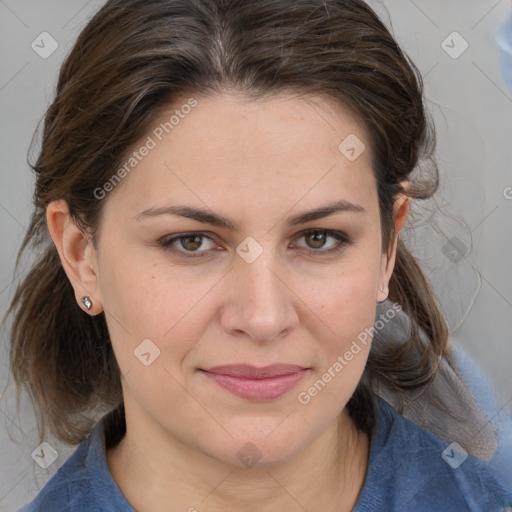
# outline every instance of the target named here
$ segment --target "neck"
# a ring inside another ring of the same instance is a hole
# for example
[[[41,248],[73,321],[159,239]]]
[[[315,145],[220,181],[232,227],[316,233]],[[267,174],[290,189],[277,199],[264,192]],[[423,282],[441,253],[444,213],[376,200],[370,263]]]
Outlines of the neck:
[[[148,421],[143,411],[127,407],[126,434],[117,446],[107,450],[107,461],[111,474],[127,500],[139,512],[157,512],[169,510],[169,503],[173,503],[173,510],[201,511],[206,509],[210,512],[229,510],[236,504],[237,510],[271,512],[285,509],[294,511],[315,510],[342,512],[352,510],[364,483],[368,463],[369,445],[368,436],[358,430],[346,410],[311,444],[292,459],[273,466],[248,468],[228,465],[179,442],[167,433]]]

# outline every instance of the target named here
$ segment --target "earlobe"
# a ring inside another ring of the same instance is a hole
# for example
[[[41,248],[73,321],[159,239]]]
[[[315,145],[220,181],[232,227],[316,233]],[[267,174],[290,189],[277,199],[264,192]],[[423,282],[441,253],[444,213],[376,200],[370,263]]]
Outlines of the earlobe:
[[[57,250],[64,270],[74,288],[76,301],[80,308],[92,315],[100,313],[102,309],[95,259],[95,250],[89,235],[81,231],[69,213],[69,208],[65,200],[61,199],[52,202],[47,206],[46,215],[48,230]],[[88,297],[88,302],[82,299]],[[86,306],[90,302],[90,309]]]

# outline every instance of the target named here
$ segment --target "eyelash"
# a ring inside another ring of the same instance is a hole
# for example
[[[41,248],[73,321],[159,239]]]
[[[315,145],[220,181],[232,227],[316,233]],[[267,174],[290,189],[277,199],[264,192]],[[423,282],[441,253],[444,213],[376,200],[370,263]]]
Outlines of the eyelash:
[[[347,246],[353,243],[344,233],[335,230],[327,229],[320,229],[316,228],[301,232],[294,240],[299,239],[310,234],[319,233],[324,233],[327,237],[331,236],[339,242],[334,247],[326,250],[320,249],[315,250],[311,249],[304,249],[309,256],[327,256],[339,252]],[[175,253],[186,258],[198,258],[205,257],[209,251],[183,251],[172,248],[172,244],[177,241],[191,237],[197,236],[207,238],[211,240],[211,237],[201,232],[190,232],[171,237],[158,240],[159,245],[165,250]]]

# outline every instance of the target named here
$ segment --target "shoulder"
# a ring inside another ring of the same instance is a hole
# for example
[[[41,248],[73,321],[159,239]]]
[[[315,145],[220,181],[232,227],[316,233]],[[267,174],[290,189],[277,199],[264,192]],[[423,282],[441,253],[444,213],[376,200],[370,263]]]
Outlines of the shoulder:
[[[89,449],[90,439],[82,442],[75,451],[57,471],[40,491],[33,501],[27,504],[18,511],[21,512],[35,512],[65,510],[93,510],[94,501],[91,497],[92,493],[90,483],[85,468],[85,460]]]
[[[21,508],[18,512],[135,512],[126,500],[112,478],[106,460],[105,435],[106,415],[95,426],[89,438],[83,441],[46,484],[32,501]]]
[[[459,512],[470,511],[502,512],[505,506],[512,504],[512,419],[499,406],[490,383],[480,368],[463,351],[456,349],[453,356],[460,387],[450,385],[456,377],[448,374],[440,375],[441,382],[433,387],[434,391],[427,397],[422,396],[414,398],[416,409],[408,403],[407,416],[398,413],[384,398],[377,397],[377,426],[371,440],[369,465],[366,480],[355,510],[361,512],[378,509],[427,511],[438,510]],[[472,395],[479,409],[475,412],[472,404],[456,407],[457,397],[449,394],[448,390],[457,389],[460,397],[467,398],[466,392]],[[460,426],[466,422],[466,429]]]

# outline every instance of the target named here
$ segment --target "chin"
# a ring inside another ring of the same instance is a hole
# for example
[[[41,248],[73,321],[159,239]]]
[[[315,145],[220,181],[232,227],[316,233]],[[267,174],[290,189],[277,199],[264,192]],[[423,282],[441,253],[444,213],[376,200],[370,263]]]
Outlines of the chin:
[[[213,446],[210,446],[209,454],[218,461],[228,465],[240,468],[270,468],[288,462],[296,456],[310,444],[311,440],[304,436],[304,430],[294,435],[288,431],[280,434],[276,432],[265,434],[255,435],[248,430],[247,435],[243,435],[240,430],[233,440],[230,438]]]

